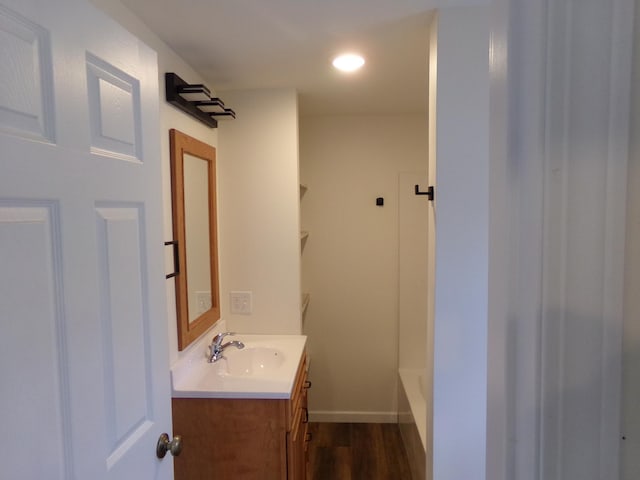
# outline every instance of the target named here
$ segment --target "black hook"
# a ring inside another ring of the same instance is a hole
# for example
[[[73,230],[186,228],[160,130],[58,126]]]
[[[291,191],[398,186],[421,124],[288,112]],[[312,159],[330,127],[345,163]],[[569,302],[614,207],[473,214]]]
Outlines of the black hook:
[[[429,186],[426,192],[421,192],[419,189],[419,185],[415,185],[415,195],[425,195],[427,196],[429,201],[433,201],[435,196],[434,186]]]

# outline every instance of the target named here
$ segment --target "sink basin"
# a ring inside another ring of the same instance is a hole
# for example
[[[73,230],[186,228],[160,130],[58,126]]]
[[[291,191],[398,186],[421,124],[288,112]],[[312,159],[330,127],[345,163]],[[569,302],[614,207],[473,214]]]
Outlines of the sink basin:
[[[285,355],[281,350],[271,347],[246,347],[243,349],[237,349],[233,347],[224,350],[224,356],[214,365],[218,367],[218,374],[224,376],[247,377],[266,377],[276,375],[278,370],[281,368],[285,360]]]
[[[271,335],[239,334],[227,339],[242,341],[245,346],[242,350],[231,346],[225,349],[222,358],[216,362],[210,364],[205,353],[214,333],[210,333],[191,346],[188,352],[171,368],[172,396],[176,398],[290,398],[293,384],[306,343],[306,336],[298,335]]]

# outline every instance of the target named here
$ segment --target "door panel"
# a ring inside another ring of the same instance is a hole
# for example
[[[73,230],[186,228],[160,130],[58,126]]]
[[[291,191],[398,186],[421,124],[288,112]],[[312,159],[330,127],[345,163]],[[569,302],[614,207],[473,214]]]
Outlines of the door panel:
[[[171,479],[172,458],[160,461],[154,456],[156,440],[163,431],[170,431],[169,374],[162,243],[161,179],[159,145],[157,65],[155,53],[83,0],[0,0],[0,61],[12,67],[0,69],[0,259],[2,267],[0,310],[2,329],[0,355],[3,389],[0,404],[4,423],[19,440],[0,449],[0,461],[9,478]]]
[[[87,82],[89,101],[89,110],[91,130],[91,147],[93,152],[127,160],[134,160],[138,161],[142,160],[141,132],[140,91],[139,81],[99,58],[89,54],[87,54]]]
[[[49,141],[53,139],[53,89],[50,47],[50,38],[47,30],[23,17],[0,5],[0,61],[3,66],[11,66],[0,71],[3,88],[0,88],[0,129],[25,137]]]
[[[61,448],[67,433],[64,411],[60,406],[69,399],[62,386],[66,377],[63,360],[58,355],[64,336],[61,312],[60,279],[56,274],[59,270],[59,238],[56,234],[57,212],[55,205],[42,202],[10,202],[0,201],[0,263],[3,273],[0,279],[0,290],[2,297],[2,334],[0,338],[0,378],[3,382],[0,400],[3,429],[10,433],[14,443],[23,447],[32,444],[44,430],[47,434],[47,441],[39,450],[40,461],[32,462],[31,451],[26,448],[12,449],[0,448],[0,461],[4,469],[12,473],[7,478],[40,478],[63,479],[67,470]],[[17,367],[22,375],[14,375]]]
[[[144,226],[140,225],[141,215],[136,207],[113,207],[103,206],[96,209],[98,247],[100,262],[99,278],[101,295],[103,359],[106,399],[106,413],[110,448],[114,451],[132,436],[136,436],[149,427],[148,420],[152,415],[146,380],[149,376],[148,348],[145,344],[148,327],[148,319],[145,311],[143,289],[147,279],[143,268],[144,246],[141,242],[140,233]]]

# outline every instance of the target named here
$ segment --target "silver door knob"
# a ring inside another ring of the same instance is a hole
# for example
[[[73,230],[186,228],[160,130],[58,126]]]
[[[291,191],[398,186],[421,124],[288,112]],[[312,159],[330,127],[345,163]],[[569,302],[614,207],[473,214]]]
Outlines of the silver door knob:
[[[159,438],[156,449],[156,453],[157,457],[161,459],[165,457],[166,453],[168,452],[172,454],[172,456],[178,456],[182,449],[182,441],[181,436],[175,436],[171,441],[167,433],[162,433]]]

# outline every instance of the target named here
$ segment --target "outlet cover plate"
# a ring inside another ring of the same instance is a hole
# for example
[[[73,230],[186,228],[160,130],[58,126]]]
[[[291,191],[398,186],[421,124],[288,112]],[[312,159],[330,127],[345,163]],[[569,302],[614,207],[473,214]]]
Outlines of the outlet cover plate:
[[[197,314],[200,315],[212,308],[212,297],[210,291],[196,291]]]
[[[252,291],[231,291],[230,294],[230,313],[233,314],[250,315],[252,312]]]

